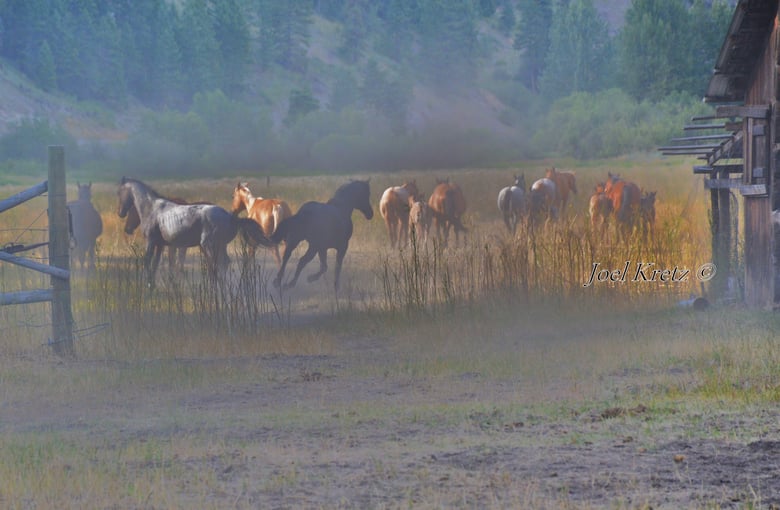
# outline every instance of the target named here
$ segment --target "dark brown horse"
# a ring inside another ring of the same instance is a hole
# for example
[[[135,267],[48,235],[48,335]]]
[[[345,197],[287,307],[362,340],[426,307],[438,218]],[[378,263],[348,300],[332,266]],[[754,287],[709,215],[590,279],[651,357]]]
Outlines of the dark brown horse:
[[[408,243],[407,234],[409,222],[410,204],[409,200],[416,198],[419,192],[416,185],[416,181],[412,180],[404,183],[403,185],[390,187],[384,191],[380,200],[379,207],[380,213],[385,221],[389,235],[391,248],[397,245],[404,246]]]
[[[286,266],[293,251],[303,241],[308,242],[308,249],[300,259],[292,280],[286,284],[284,288],[290,288],[295,285],[303,268],[318,254],[320,262],[320,270],[306,278],[310,282],[317,281],[327,270],[327,249],[336,249],[335,290],[339,290],[339,280],[343,262],[353,230],[352,215],[353,210],[360,210],[368,221],[373,217],[373,210],[370,203],[370,187],[368,181],[356,180],[341,186],[327,203],[310,201],[303,204],[297,213],[281,222],[271,237],[271,243],[286,242],[281,266],[272,284],[277,288],[281,286]]]
[[[143,182],[123,177],[118,188],[118,214],[120,218],[125,218],[130,208],[135,206],[141,219],[141,229],[148,242],[143,263],[148,274],[149,285],[153,286],[162,250],[165,246],[182,247],[200,246],[211,276],[216,277],[219,271],[227,269],[230,260],[227,251],[227,244],[234,239],[239,230],[243,230],[262,244],[269,245],[268,241],[257,223],[247,218],[238,218],[219,206],[213,205],[180,205],[163,197]]]
[[[456,236],[456,244],[459,244],[459,232],[468,232],[462,223],[462,216],[466,210],[466,201],[462,191],[458,185],[447,180],[442,180],[436,179],[437,184],[430,197],[428,203],[432,219],[432,224],[436,227],[437,237],[445,246],[448,242],[449,230],[452,226]]]
[[[232,207],[233,214],[238,214],[245,209],[247,217],[257,222],[266,237],[270,238],[281,221],[292,216],[292,210],[286,201],[278,199],[255,197],[250,190],[247,183],[238,183],[233,192]],[[250,239],[245,239],[249,248],[249,255],[254,258],[255,250],[258,245]],[[274,244],[271,248],[278,264],[282,264],[278,246]]]

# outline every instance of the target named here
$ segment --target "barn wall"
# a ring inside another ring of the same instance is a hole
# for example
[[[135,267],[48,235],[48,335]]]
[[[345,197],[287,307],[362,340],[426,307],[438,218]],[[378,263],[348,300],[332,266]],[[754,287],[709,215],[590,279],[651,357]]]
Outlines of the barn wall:
[[[774,245],[773,238],[774,229],[771,222],[772,188],[773,175],[776,169],[774,159],[769,157],[774,143],[774,122],[760,119],[745,119],[744,158],[746,179],[751,179],[756,168],[763,168],[763,180],[769,191],[768,196],[744,197],[744,221],[745,245],[744,252],[745,274],[745,301],[748,306],[761,307],[773,306],[775,295],[773,253]],[[776,99],[776,45],[778,41],[778,22],[776,17],[773,31],[755,70],[752,83],[745,100],[745,105],[767,105],[774,106]]]

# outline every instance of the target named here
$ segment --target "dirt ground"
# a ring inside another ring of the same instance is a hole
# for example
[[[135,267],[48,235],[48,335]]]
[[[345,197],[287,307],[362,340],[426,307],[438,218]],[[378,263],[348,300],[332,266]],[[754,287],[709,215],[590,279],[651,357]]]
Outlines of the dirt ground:
[[[163,380],[140,388],[128,383],[101,393],[2,400],[0,430],[4,435],[42,432],[89,437],[88,441],[114,449],[131,442],[200,442],[219,446],[220,454],[194,448],[165,461],[176,465],[184,478],[215,477],[208,493],[193,499],[193,506],[252,508],[713,508],[780,508],[780,429],[776,409],[691,409],[647,403],[628,408],[600,404],[577,406],[561,396],[570,395],[577,381],[551,380],[525,390],[522,379],[489,377],[473,372],[437,377],[403,373],[383,374],[374,370],[391,354],[392,339],[379,336],[368,338],[342,337],[329,355],[278,355],[239,360],[177,361],[206,370],[216,369],[257,375],[190,389],[171,387]],[[127,366],[90,362],[61,363],[55,360],[19,360],[19,365],[49,363],[51,371],[129,370]],[[603,381],[603,388],[626,388],[639,383],[644,375],[641,370],[616,372]],[[175,490],[181,502],[189,497],[186,483]]]

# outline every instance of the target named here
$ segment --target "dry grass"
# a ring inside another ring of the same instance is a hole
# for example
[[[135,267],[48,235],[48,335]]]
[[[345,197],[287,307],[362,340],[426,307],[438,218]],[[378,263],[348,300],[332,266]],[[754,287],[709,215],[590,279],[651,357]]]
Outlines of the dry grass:
[[[339,297],[332,291],[332,277],[280,294],[268,285],[277,268],[269,254],[258,254],[258,265],[242,267],[236,241],[231,279],[216,286],[204,277],[197,255],[191,253],[184,277],[162,270],[154,293],[143,284],[140,238],[125,238],[115,211],[115,185],[96,183],[92,189],[104,222],[97,272],[73,278],[77,361],[61,362],[44,346],[48,328],[47,305],[0,307],[0,506],[11,508],[105,508],[410,507],[560,508],[729,505],[733,501],[760,503],[748,490],[761,484],[758,470],[749,481],[735,481],[730,493],[702,495],[696,490],[727,490],[681,475],[659,489],[653,474],[681,467],[670,459],[680,446],[669,439],[721,448],[769,435],[772,421],[756,410],[780,399],[780,349],[774,339],[775,316],[726,307],[700,315],[674,307],[676,300],[700,289],[695,281],[673,285],[629,283],[582,286],[593,261],[619,268],[628,260],[692,268],[710,259],[705,206],[700,182],[690,179],[690,165],[650,159],[576,168],[580,192],[564,221],[509,238],[496,211],[495,194],[516,173],[525,171],[527,182],[543,174],[544,162],[520,168],[371,176],[373,196],[407,178],[416,178],[421,191],[430,192],[435,177],[450,177],[464,188],[469,207],[465,222],[471,231],[464,246],[445,248],[437,244],[390,251],[380,216],[369,222],[357,216]],[[658,192],[658,227],[653,240],[621,243],[612,232],[606,240],[590,230],[584,213],[590,188],[610,170]],[[345,177],[274,178],[268,191],[261,180],[243,177],[258,195],[284,197],[295,209],[307,199],[326,200]],[[236,179],[154,184],[163,193],[228,205]],[[46,279],[0,263],[0,291],[47,286]],[[0,215],[4,227],[31,225],[42,205],[32,203]],[[19,190],[2,188],[3,197]]]

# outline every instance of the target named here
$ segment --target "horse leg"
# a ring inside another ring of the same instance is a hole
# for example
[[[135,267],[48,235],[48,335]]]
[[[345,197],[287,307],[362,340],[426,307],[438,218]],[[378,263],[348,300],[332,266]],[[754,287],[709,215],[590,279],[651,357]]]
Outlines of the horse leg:
[[[307,277],[307,281],[310,283],[315,281],[319,279],[327,270],[327,249],[322,248],[318,253],[319,258],[320,262],[320,270],[316,273],[312,274]]]
[[[309,245],[308,249],[298,262],[295,273],[292,279],[289,283],[285,285],[285,288],[291,288],[295,286],[297,282],[299,276],[304,267],[310,262],[317,253],[316,249],[311,245]]]
[[[273,286],[277,288],[281,287],[281,283],[285,270],[287,264],[292,253],[299,243],[299,240],[292,240],[288,239],[286,242],[281,264],[276,276],[272,282]]]
[[[335,291],[338,292],[340,285],[340,277],[342,266],[343,260],[345,256],[347,250],[346,246],[342,249],[337,250],[336,257],[336,261],[334,271],[334,275],[335,281],[334,283]]]
[[[391,248],[395,247],[396,238],[395,223],[393,216],[389,212],[385,217],[386,224],[390,241]]]
[[[156,245],[150,241],[147,244],[147,248],[144,260],[144,265],[147,270],[148,284],[150,287],[154,287],[155,281],[155,277],[162,253],[163,245]]]

